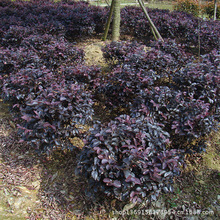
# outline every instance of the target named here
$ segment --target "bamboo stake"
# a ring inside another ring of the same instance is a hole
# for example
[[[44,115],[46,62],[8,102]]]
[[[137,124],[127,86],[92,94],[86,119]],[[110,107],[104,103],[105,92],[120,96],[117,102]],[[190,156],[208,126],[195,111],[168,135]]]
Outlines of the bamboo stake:
[[[216,18],[217,6],[217,0],[214,0],[214,14],[213,19],[215,22]]]
[[[154,24],[149,15],[146,9],[142,0],[138,0],[139,3],[143,11],[147,18],[147,20],[148,20],[153,31],[154,31],[153,34],[156,40],[160,39],[160,40],[164,41],[162,37]]]
[[[111,21],[111,20],[113,13],[114,4],[115,0],[112,0],[112,1],[110,9],[108,18],[105,28],[105,30],[102,40],[105,41],[107,37]]]

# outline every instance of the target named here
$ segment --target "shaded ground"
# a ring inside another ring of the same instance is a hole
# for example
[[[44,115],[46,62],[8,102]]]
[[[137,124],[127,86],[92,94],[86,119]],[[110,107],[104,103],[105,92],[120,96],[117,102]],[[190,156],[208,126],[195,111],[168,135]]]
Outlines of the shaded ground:
[[[19,143],[19,139],[16,133],[16,127],[11,118],[8,111],[8,105],[3,104],[0,100],[0,210],[0,219],[16,220],[23,219],[52,219],[56,220],[71,219],[177,219],[178,216],[182,219],[220,219],[220,132],[212,134],[207,140],[208,144],[207,153],[190,156],[189,154],[186,158],[187,167],[179,177],[175,179],[174,190],[174,194],[162,194],[158,201],[149,204],[147,201],[139,206],[123,203],[113,199],[107,198],[103,195],[98,195],[94,198],[88,197],[86,192],[87,184],[86,180],[80,177],[75,176],[76,157],[76,153],[64,152],[57,150],[50,158],[46,155],[40,156],[35,153],[33,149],[23,143]],[[80,45],[85,50],[86,56],[86,61],[88,65],[99,65],[105,68],[105,63],[102,56],[101,47],[104,43],[96,40],[90,40],[85,43]],[[77,142],[79,147],[82,147],[82,143],[75,139],[71,141]],[[172,209],[174,214],[166,212]]]

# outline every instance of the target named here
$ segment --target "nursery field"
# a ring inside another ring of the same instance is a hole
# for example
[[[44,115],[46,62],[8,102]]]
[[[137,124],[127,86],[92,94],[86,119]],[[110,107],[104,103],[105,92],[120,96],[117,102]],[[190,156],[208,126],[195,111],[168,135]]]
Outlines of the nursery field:
[[[148,8],[149,14],[165,41],[155,41],[148,22],[139,7],[129,6],[121,8],[121,40],[117,42],[101,41],[109,9],[108,7],[98,7],[85,2],[63,1],[56,2],[44,1],[12,1],[0,0],[0,181],[0,219],[183,219],[220,219],[220,135],[219,130],[220,90],[220,21],[204,20],[183,12]]]

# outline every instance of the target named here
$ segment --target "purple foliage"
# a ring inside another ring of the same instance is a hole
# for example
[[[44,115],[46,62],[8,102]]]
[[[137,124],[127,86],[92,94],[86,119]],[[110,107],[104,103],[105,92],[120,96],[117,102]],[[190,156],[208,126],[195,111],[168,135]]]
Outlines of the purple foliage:
[[[55,36],[64,37],[71,41],[81,38],[90,37],[103,32],[104,25],[106,21],[108,12],[107,8],[103,8],[89,5],[87,2],[56,2],[56,3],[48,1],[18,1],[6,3],[7,2],[1,0],[0,9],[0,16],[1,20],[0,27],[1,36],[3,33],[2,45],[19,45],[24,36],[38,33],[39,35],[47,34],[51,34]],[[198,52],[198,48],[199,44],[198,40],[200,35],[200,45],[201,53],[205,54],[214,49],[218,49],[220,45],[219,39],[220,27],[220,21],[204,21],[184,12],[180,12],[156,9],[149,9],[148,7],[149,14],[161,34],[163,38],[176,39],[176,41],[185,45],[185,48],[192,52]],[[153,37],[149,23],[140,7],[126,7],[121,10],[122,23],[121,21],[121,34],[130,35],[147,43],[154,38]],[[28,27],[28,31],[23,30]],[[16,31],[15,28],[21,31]]]
[[[142,116],[132,118],[127,115],[121,115],[106,125],[96,125],[91,131],[91,135],[88,137],[86,145],[80,154],[80,158],[77,169],[77,172],[83,174],[90,179],[90,187],[93,192],[101,191],[108,195],[111,195],[121,200],[129,198],[133,202],[141,202],[143,198],[150,195],[152,199],[156,198],[161,190],[168,192],[173,190],[170,184],[174,175],[178,174],[181,160],[176,149],[166,149],[166,145],[169,144],[169,134],[163,131],[160,125],[156,123],[150,118]]]
[[[21,132],[23,139],[32,143],[39,152],[48,152],[53,149],[59,147],[71,149],[71,144],[68,138],[78,137],[82,137],[83,125],[91,123],[93,112],[92,105],[93,103],[88,92],[86,92],[84,88],[76,83],[69,84],[64,80],[60,82],[53,82],[45,88],[39,85],[39,92],[29,93],[25,100],[25,105],[16,105],[15,107],[19,108],[21,116],[21,120],[18,126]]]
[[[164,131],[165,129],[171,135],[172,145],[176,148],[180,148],[185,147],[186,149],[185,143],[189,147],[192,140],[196,138],[200,138],[210,132],[215,127],[216,123],[214,120],[213,114],[210,110],[210,104],[203,101],[204,100],[196,99],[192,95],[186,92],[182,92],[165,86],[159,86],[161,87],[156,87],[150,90],[146,89],[141,95],[142,95],[138,103],[143,103],[138,111],[142,111],[151,116],[157,121],[165,125]],[[197,151],[203,150],[198,145]]]
[[[161,43],[163,42],[152,43],[152,47],[148,49],[143,45],[136,42],[113,42],[103,48],[103,53],[106,61],[111,63],[113,67],[112,71],[106,75],[103,82],[97,90],[97,93],[103,94],[107,97],[105,103],[106,105],[115,107],[121,105],[119,106],[129,107],[143,89],[158,85],[166,85],[170,83],[171,74],[172,74],[181,68],[189,59],[180,47],[175,42],[171,41],[172,42]]]
[[[194,138],[202,137],[209,132],[215,127],[216,123],[214,119],[218,120],[219,110],[219,53],[215,51],[203,57],[199,63],[193,59],[189,59],[180,47],[174,41],[153,43],[151,50],[145,51],[143,45],[135,43],[136,45],[135,50],[132,46],[131,42],[112,43],[103,49],[105,58],[113,64],[113,70],[105,77],[103,82],[97,90],[97,94],[101,94],[106,97],[101,100],[107,107],[111,108],[124,107],[132,115],[138,115],[140,111],[144,111],[148,115],[155,118],[155,120],[165,125],[165,130],[170,133],[173,146],[177,148],[187,147],[183,143],[191,143]],[[193,148],[197,151],[202,150],[205,146]]]
[[[48,152],[57,147],[61,148],[74,149],[69,139],[75,137],[84,138],[87,143],[79,155],[78,172],[83,173],[89,178],[90,186],[93,192],[101,191],[122,200],[129,199],[134,202],[140,202],[144,197],[149,196],[154,200],[161,190],[167,192],[172,190],[170,184],[174,175],[178,174],[179,166],[182,161],[180,148],[187,149],[189,145],[194,151],[200,151],[204,149],[203,137],[211,131],[219,120],[220,100],[219,93],[220,77],[219,41],[220,25],[219,21],[204,21],[182,12],[154,9],[148,9],[150,15],[166,42],[154,42],[149,24],[140,8],[136,7],[126,7],[121,10],[122,19],[121,33],[131,35],[145,44],[132,41],[111,43],[103,48],[103,56],[109,64],[109,72],[104,75],[101,68],[96,66],[86,66],[84,62],[84,51],[74,45],[76,40],[93,36],[102,33],[107,16],[107,8],[91,6],[86,2],[63,1],[55,2],[38,0],[26,1],[10,1],[0,0],[0,86],[2,98],[12,104],[21,137],[25,141],[29,141],[39,152]],[[112,121],[104,123],[99,122],[102,118],[94,114],[95,103],[102,104],[103,111],[110,112]],[[201,54],[210,53],[201,57],[199,62],[191,56],[192,52],[198,54],[199,45],[198,36],[200,37],[200,50]],[[83,125],[88,125],[92,127],[88,133],[84,131]],[[197,137],[198,145],[192,145]]]
[[[15,73],[10,73],[9,77],[5,78],[3,82],[2,91],[2,96],[5,101],[9,101],[13,103],[14,104],[22,104],[30,93],[37,93],[39,89],[39,85],[45,87],[54,80],[54,77],[52,77],[52,73],[47,69],[42,69],[36,68],[38,69],[30,68],[24,68]]]
[[[176,39],[177,42],[184,44],[186,49],[192,53],[198,54],[198,50],[199,44],[198,40],[200,35],[200,49],[203,54],[207,53],[214,49],[219,49],[220,43],[220,21],[204,21],[191,15],[184,12],[171,11],[165,10],[155,9],[151,9],[147,8],[147,9],[152,20],[163,38]],[[131,35],[140,40],[147,43],[154,38],[149,24],[142,10],[138,7],[132,7],[128,6],[122,9],[122,25],[121,32],[124,34]]]
[[[72,66],[62,67],[61,71],[67,81],[76,81],[83,84],[87,84],[90,88],[91,90],[97,86],[95,86],[97,79],[98,79],[102,77],[102,75],[101,68],[96,66],[89,66],[89,67],[82,64],[77,64],[79,65]]]
[[[197,99],[209,104],[210,108],[209,112],[214,115],[216,114],[217,118],[219,113],[220,93],[220,52],[215,50],[210,53],[201,57],[200,62],[190,62],[183,68],[173,74],[173,80],[175,84],[176,89],[178,89],[182,91],[187,92],[195,99]]]
[[[8,29],[13,25],[29,28],[29,32],[41,34],[50,34],[58,36],[64,36],[70,40],[76,40],[80,38],[92,36],[102,32],[105,22],[106,18],[107,10],[104,8],[93,6],[89,6],[87,2],[83,1],[79,2],[56,2],[56,3],[49,1],[18,1],[7,3],[5,1],[1,1],[0,8],[1,28],[6,32],[6,36],[9,36]],[[13,43],[16,39],[20,40],[19,36],[23,37],[20,33],[15,38],[10,35],[7,43]]]

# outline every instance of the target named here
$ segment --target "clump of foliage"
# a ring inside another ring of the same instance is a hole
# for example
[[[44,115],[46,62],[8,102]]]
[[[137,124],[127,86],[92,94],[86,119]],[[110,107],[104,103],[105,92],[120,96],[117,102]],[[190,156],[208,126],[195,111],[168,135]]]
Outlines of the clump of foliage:
[[[156,199],[162,189],[166,192],[172,191],[172,187],[170,186],[173,176],[179,173],[180,158],[177,154],[177,150],[173,149],[166,149],[166,146],[169,142],[169,134],[163,131],[160,125],[156,123],[150,118],[141,115],[138,117],[132,118],[128,115],[122,115],[105,125],[96,124],[91,131],[91,135],[88,137],[87,142],[80,155],[80,160],[78,164],[78,172],[85,175],[89,179],[91,188],[93,192],[101,191],[108,195],[113,196],[122,200],[129,198],[133,202],[141,202],[144,197],[151,195],[151,199]]]
[[[72,66],[78,64],[84,63],[84,51],[72,45],[64,39],[57,39],[50,35],[30,35],[30,36],[22,40],[20,44],[14,47],[10,47],[2,48],[1,54],[0,54],[2,62],[8,65],[10,64],[16,70],[27,68],[39,69],[45,69],[45,67],[54,71],[59,71],[61,67],[68,66]]]
[[[199,6],[199,1],[197,0],[177,0],[177,2],[175,4],[174,9],[178,11],[183,11],[188,13],[192,13],[194,16],[198,16],[199,14],[200,9]]]
[[[35,51],[42,61],[42,62],[46,67],[54,70],[60,67],[61,63],[63,65],[73,65],[84,62],[84,51],[74,46],[64,39],[63,38],[59,39],[55,38],[51,35],[45,35],[32,35],[22,41],[21,45],[28,50],[32,50]]]
[[[38,152],[49,152],[53,149],[59,147],[72,149],[73,147],[68,140],[74,137],[83,137],[83,125],[91,123],[93,113],[91,96],[90,93],[85,91],[85,86],[79,84],[73,79],[70,81],[66,81],[64,76],[55,75],[46,69],[41,70],[39,69],[25,68],[13,74],[3,80],[3,88],[2,97],[7,100],[13,103],[13,107],[17,112],[17,120],[19,131],[23,140],[28,141],[33,145]]]
[[[5,101],[9,101],[14,104],[23,104],[25,100],[30,93],[37,93],[39,89],[39,85],[45,87],[55,79],[51,77],[52,73],[47,69],[43,69],[33,68],[28,67],[26,68],[21,68],[18,72],[12,73],[10,73],[9,77],[5,78],[3,82],[2,90],[3,90],[2,96]]]
[[[54,82],[46,88],[40,86],[38,92],[30,93],[25,101],[25,105],[16,105],[20,112],[21,116],[21,120],[18,126],[22,134],[23,139],[31,142],[39,151],[48,152],[53,149],[59,147],[70,149],[73,147],[68,140],[75,137],[83,137],[83,125],[90,123],[93,115],[92,102],[90,95],[83,87],[78,85],[77,83],[69,84],[64,80],[62,81]]]
[[[152,114],[156,121],[163,123],[165,126],[164,130],[168,132],[171,136],[172,144],[175,148],[183,148],[183,147],[187,149],[195,138],[199,138],[205,135],[210,132],[213,128],[215,124],[214,117],[210,110],[210,104],[203,101],[199,99],[195,99],[192,95],[186,92],[182,92],[166,86],[160,86],[149,90],[146,89],[142,94],[141,99],[144,99],[138,102],[143,103],[141,111],[147,112],[148,114]],[[197,151],[204,150],[199,147],[195,150]]]
[[[2,33],[1,42],[0,40],[1,45],[7,48],[8,47],[19,46],[24,38],[28,36],[32,33],[28,28],[20,26],[12,25],[14,26],[10,26],[10,28],[6,31]]]
[[[208,18],[213,18],[214,12],[214,1],[209,1],[203,2],[200,4],[198,0],[178,0],[175,2],[174,9],[178,11],[182,11],[193,14],[195,16],[203,15],[210,17]],[[219,4],[217,4],[217,8],[216,17],[218,19],[220,17]]]
[[[0,55],[1,63],[1,85],[2,97],[4,101],[8,101],[13,105],[20,134],[23,140],[30,142],[38,152],[45,152],[49,153],[52,149],[59,147],[72,149],[73,147],[69,140],[70,138],[83,136],[83,125],[90,123],[93,114],[92,103],[90,92],[86,91],[87,87],[86,82],[89,84],[92,77],[96,76],[100,73],[100,69],[95,67],[90,68],[83,66],[84,58],[84,51],[72,45],[64,39],[60,39],[56,38],[51,35],[32,35],[23,37],[20,41],[14,41],[15,43],[6,43],[6,41],[2,41],[4,46],[1,51]]]
[[[207,2],[203,5],[202,10],[203,8],[203,14],[204,12],[207,16],[208,15],[209,18],[213,18],[214,14],[214,3],[213,1],[211,2]],[[219,19],[220,19],[220,4],[217,3],[216,18]]]
[[[203,101],[209,105],[209,110],[210,114],[214,115],[219,114],[220,92],[220,75],[219,77],[220,69],[220,52],[215,50],[210,53],[206,55],[202,56],[199,62],[192,62],[188,63],[185,67],[176,72],[173,76],[173,81],[175,85],[175,88],[180,90],[191,95],[195,99]]]
[[[152,43],[151,49],[148,49],[143,45],[136,42],[120,42],[116,43],[114,42],[108,45],[103,48],[103,54],[107,62],[110,62],[114,69],[106,75],[103,82],[96,91],[100,94],[105,95],[106,99],[105,103],[107,106],[128,108],[134,105],[134,101],[138,96],[138,95],[143,89],[152,87],[158,85],[166,85],[170,83],[171,78],[171,74],[181,68],[184,63],[189,59],[185,53],[181,50],[175,42],[171,41],[172,42],[161,43],[163,42]]]
[[[93,90],[96,86],[99,86],[98,82],[99,80],[102,76],[102,72],[100,67],[96,66],[86,66],[83,64],[78,64],[74,66],[70,66],[62,67],[61,71],[67,81],[76,81],[81,84],[83,85],[87,85],[89,89]]]
[[[111,63],[111,65],[117,64],[121,64],[125,62],[128,55],[129,54],[134,54],[141,53],[144,49],[144,45],[136,42],[137,41],[126,41],[124,42],[112,42],[104,47],[102,49],[103,53],[103,57],[105,58],[107,62]]]

